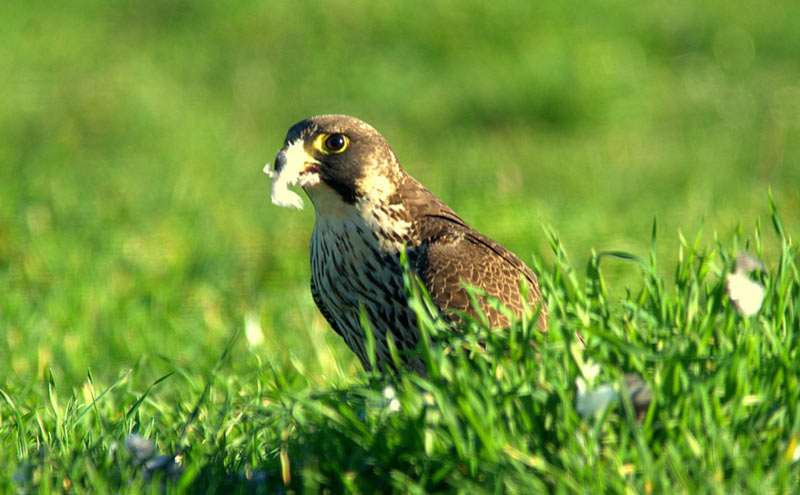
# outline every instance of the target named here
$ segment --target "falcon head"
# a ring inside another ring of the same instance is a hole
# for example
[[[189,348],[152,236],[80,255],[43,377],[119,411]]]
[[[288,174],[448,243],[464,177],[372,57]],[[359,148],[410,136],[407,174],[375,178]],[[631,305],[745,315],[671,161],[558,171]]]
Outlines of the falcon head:
[[[353,117],[342,115],[323,115],[301,121],[289,129],[283,146],[276,156],[273,171],[266,167],[264,172],[273,177],[272,202],[280,206],[302,207],[302,200],[287,189],[289,185],[299,185],[305,190],[317,209],[330,209],[330,202],[348,205],[353,205],[361,201],[380,202],[393,193],[403,172],[395,154],[383,137],[371,126]]]

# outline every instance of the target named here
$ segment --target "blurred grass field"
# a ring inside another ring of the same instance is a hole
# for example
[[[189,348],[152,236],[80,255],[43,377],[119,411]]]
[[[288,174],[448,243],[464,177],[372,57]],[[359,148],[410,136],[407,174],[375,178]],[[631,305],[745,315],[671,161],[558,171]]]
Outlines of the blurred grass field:
[[[800,212],[800,28],[800,5],[791,2],[563,3],[548,6],[519,2],[491,6],[480,2],[387,3],[359,2],[163,2],[3,3],[0,13],[0,243],[1,381],[27,382],[50,368],[67,384],[79,383],[90,366],[98,376],[112,377],[144,356],[162,355],[182,363],[212,363],[233,328],[242,327],[245,315],[255,315],[265,331],[267,358],[284,360],[289,354],[324,374],[325,341],[337,345],[313,307],[308,292],[307,244],[313,222],[310,204],[302,214],[270,206],[262,164],[272,159],[290,125],[308,115],[337,112],[353,114],[373,124],[390,141],[407,169],[476,226],[530,262],[534,255],[550,260],[541,225],[557,230],[572,257],[581,264],[591,250],[620,249],[645,253],[654,216],[660,221],[662,259],[675,261],[678,230],[692,236],[704,220],[706,232],[724,237],[766,215],[768,186],[784,212]],[[787,229],[798,232],[800,215],[787,214]],[[623,284],[627,267],[616,268]]]
[[[313,2],[92,1],[62,2],[0,2],[0,388],[20,400],[50,377],[63,394],[86,389],[87,369],[99,383],[109,384],[133,367],[140,385],[178,369],[194,384],[214,367],[234,331],[263,332],[264,342],[251,352],[242,338],[234,346],[223,376],[261,378],[261,363],[290,364],[314,384],[345,383],[361,369],[315,309],[308,290],[308,242],[314,222],[310,202],[302,213],[273,207],[262,166],[276,154],[290,125],[315,113],[348,113],[371,123],[387,138],[408,170],[472,224],[532,264],[535,256],[546,269],[555,261],[541,226],[556,232],[577,268],[585,265],[592,250],[623,250],[647,258],[653,219],[659,219],[658,267],[666,275],[678,263],[679,231],[691,238],[703,225],[703,242],[727,241],[769,219],[768,188],[782,212],[786,233],[797,239],[800,220],[800,3],[787,1],[729,2],[504,2]],[[603,265],[611,293],[623,294],[626,284],[640,284],[638,266],[613,261]],[[768,234],[763,260],[773,263],[783,253],[775,236]],[[182,385],[163,383],[180,396]]]

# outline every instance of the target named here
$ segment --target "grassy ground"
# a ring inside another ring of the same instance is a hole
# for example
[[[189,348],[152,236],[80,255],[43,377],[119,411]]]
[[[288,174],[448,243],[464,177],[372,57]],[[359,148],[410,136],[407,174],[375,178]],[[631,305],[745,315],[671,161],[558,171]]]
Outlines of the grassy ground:
[[[186,472],[174,489],[316,490],[320,487],[369,493],[393,483],[417,492],[565,490],[727,492],[796,486],[798,467],[783,460],[798,437],[796,249],[788,243],[800,230],[800,28],[800,6],[790,2],[527,3],[523,2],[344,3],[86,2],[63,4],[38,1],[0,4],[0,299],[0,487],[5,491],[138,491],[144,476],[122,444],[132,429],[156,441],[164,453],[182,452]],[[288,126],[310,114],[350,112],[373,124],[389,139],[407,169],[480,229],[534,264],[547,282],[555,332],[537,346],[538,358],[502,352],[516,336],[498,337],[495,369],[479,357],[431,356],[456,371],[391,384],[398,403],[386,397],[387,382],[366,376],[316,312],[308,292],[307,244],[314,216],[271,207],[261,166],[275,155]],[[638,370],[653,387],[657,405],[640,427],[621,410],[596,419],[578,420],[573,405],[577,362],[568,351],[570,334],[578,328],[590,337],[587,355],[601,364],[604,381]],[[723,277],[737,251],[757,252],[768,266],[766,306],[756,318],[740,319],[726,302]],[[605,297],[590,262],[592,251],[621,250],[649,259],[653,218],[659,225],[655,270],[604,257]],[[783,237],[771,225],[767,188],[783,213]],[[696,259],[680,243],[679,231],[691,239],[703,225]],[[556,231],[562,247],[551,250],[541,225]],[[570,254],[575,268],[565,273],[562,248]],[[260,343],[241,337],[245,328],[265,339]]]

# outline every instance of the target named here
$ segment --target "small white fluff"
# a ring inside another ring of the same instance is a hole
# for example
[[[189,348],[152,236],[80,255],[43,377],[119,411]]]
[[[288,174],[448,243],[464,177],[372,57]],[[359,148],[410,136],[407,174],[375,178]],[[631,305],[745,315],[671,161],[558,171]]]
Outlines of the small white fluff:
[[[261,346],[264,342],[264,336],[257,313],[249,312],[244,316],[244,323],[245,335],[250,348],[255,348]]]
[[[600,365],[588,359],[585,364],[580,359],[581,376],[576,377],[575,384],[577,391],[575,401],[576,410],[581,417],[587,418],[604,410],[615,401],[618,399],[619,395],[610,384],[602,384],[596,387],[592,387],[592,384],[600,372]]]
[[[747,317],[751,316],[757,313],[761,307],[765,294],[765,288],[759,283],[750,279],[748,275],[754,271],[765,271],[766,269],[762,261],[748,254],[742,254],[737,257],[735,264],[734,272],[727,275],[726,280],[727,289],[730,299],[734,306],[741,315]]]
[[[271,200],[273,204],[283,207],[293,207],[299,209],[303,209],[303,200],[299,195],[289,189],[290,186],[312,187],[320,182],[319,173],[306,171],[307,166],[321,164],[316,160],[309,156],[305,149],[303,139],[297,139],[290,143],[280,152],[285,158],[284,166],[280,172],[273,171],[267,163],[263,170],[273,181],[271,192]]]
[[[264,173],[272,180],[270,199],[273,204],[282,207],[293,207],[298,209],[302,209],[304,205],[301,197],[296,193],[289,189],[290,184],[295,186],[300,176],[296,173],[292,176],[285,167],[281,173],[272,170],[268,162],[263,169]]]
[[[736,273],[728,274],[726,278],[727,289],[731,300],[734,306],[741,315],[747,317],[754,315],[759,311],[765,294],[764,287],[752,280],[745,274],[737,272]]]
[[[581,376],[576,379],[576,388],[578,389],[575,400],[575,406],[576,410],[581,417],[587,418],[603,411],[610,405],[619,399],[619,394],[614,389],[612,385],[607,383],[602,384],[591,391],[587,391],[587,385]]]

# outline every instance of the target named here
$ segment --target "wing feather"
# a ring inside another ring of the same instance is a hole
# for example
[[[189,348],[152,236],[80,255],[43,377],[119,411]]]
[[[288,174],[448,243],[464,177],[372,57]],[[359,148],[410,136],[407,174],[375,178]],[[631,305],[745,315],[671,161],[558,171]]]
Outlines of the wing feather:
[[[543,300],[535,274],[516,256],[501,245],[474,229],[421,184],[412,179],[404,188],[404,204],[410,211],[410,216],[414,221],[415,239],[419,244],[409,250],[409,259],[413,268],[426,287],[434,301],[442,311],[455,310],[477,315],[471,306],[463,284],[472,285],[499,299],[506,307],[521,316],[524,305],[519,283],[524,280],[528,287],[528,306],[532,308]],[[508,324],[507,318],[495,309],[483,304],[482,309],[492,327],[499,327]],[[546,330],[547,311],[541,307],[539,328]]]

